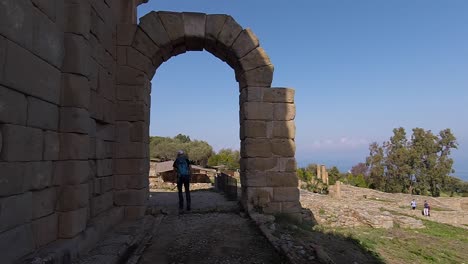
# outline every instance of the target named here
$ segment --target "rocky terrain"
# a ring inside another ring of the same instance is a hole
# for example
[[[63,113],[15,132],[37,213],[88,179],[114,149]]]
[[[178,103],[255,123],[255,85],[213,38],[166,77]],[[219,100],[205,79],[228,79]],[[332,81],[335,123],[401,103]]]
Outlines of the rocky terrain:
[[[313,214],[314,220],[319,224],[335,227],[343,227],[370,226],[376,228],[389,228],[397,225],[404,228],[420,228],[425,227],[420,219],[426,219],[468,229],[468,198],[435,197],[413,195],[397,193],[397,194],[386,193],[369,189],[361,188],[345,185],[341,185],[341,198],[332,198],[337,196],[332,191],[331,195],[323,195],[301,190],[301,203],[304,208],[310,209]],[[426,199],[431,206],[431,217],[424,217],[421,212],[423,203]],[[411,199],[415,199],[417,203],[417,209],[413,211],[410,207]],[[333,190],[334,186],[329,189]]]

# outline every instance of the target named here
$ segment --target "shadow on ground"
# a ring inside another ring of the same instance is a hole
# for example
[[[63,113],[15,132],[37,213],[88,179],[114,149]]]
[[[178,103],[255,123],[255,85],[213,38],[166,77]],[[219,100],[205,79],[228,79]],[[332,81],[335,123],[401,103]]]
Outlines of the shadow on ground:
[[[286,215],[276,215],[275,219],[276,227],[273,234],[278,237],[288,238],[292,240],[296,248],[304,248],[306,251],[310,250],[315,252],[317,263],[344,263],[349,264],[360,263],[373,263],[380,264],[385,262],[379,255],[364,247],[358,240],[338,234],[330,232],[324,232],[317,224],[312,212],[308,208],[303,208],[302,213],[304,220],[300,223],[290,218]],[[315,263],[315,262],[308,262],[311,257],[302,257],[303,261],[298,261],[298,263]],[[301,251],[295,253],[296,258],[300,259]]]

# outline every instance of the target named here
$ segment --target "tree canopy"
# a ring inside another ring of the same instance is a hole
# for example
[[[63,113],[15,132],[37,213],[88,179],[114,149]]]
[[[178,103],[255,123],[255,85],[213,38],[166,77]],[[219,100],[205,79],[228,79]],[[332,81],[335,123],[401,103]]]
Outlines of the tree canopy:
[[[199,140],[191,140],[190,137],[182,134],[178,134],[178,135],[172,138],[168,137],[157,137],[159,136],[150,137],[150,157],[164,161],[176,159],[175,158],[178,150],[183,150],[187,154],[189,159],[194,163],[200,165],[205,166],[209,158],[212,154],[213,150],[211,146],[207,142]]]
[[[381,146],[375,142],[369,146],[369,156],[366,158],[367,172],[366,176],[371,188],[377,189],[388,192],[399,192],[421,194],[426,194],[430,193],[433,196],[439,196],[442,189],[446,187],[449,181],[449,174],[455,172],[452,168],[453,160],[450,156],[452,149],[457,149],[458,144],[450,129],[445,129],[436,134],[429,130],[425,130],[421,128],[413,128],[411,137],[408,141],[404,128],[400,128],[393,129],[393,135],[389,141],[384,142]]]
[[[221,149],[217,154],[213,153],[213,154],[208,160],[208,166],[217,166],[224,165],[227,169],[231,170],[235,170],[240,169],[240,152],[237,150],[233,150],[228,148],[226,149]]]

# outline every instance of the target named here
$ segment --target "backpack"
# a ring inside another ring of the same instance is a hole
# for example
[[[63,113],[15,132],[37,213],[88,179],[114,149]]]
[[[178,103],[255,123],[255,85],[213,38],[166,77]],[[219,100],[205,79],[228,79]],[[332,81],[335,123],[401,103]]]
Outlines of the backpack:
[[[181,176],[189,176],[190,174],[190,169],[188,161],[186,158],[182,158],[182,157],[176,159],[176,165],[177,171],[180,177]]]

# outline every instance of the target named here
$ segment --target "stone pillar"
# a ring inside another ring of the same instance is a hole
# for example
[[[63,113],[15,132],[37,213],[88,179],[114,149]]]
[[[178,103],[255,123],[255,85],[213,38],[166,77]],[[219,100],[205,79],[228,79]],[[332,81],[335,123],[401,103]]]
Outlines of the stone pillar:
[[[241,180],[243,191],[243,204],[250,211],[255,210],[270,214],[278,213],[299,214],[301,209],[299,197],[298,179],[296,175],[295,146],[295,125],[293,120],[295,116],[294,95],[294,90],[285,88],[273,88],[247,87],[242,89],[240,97],[241,109],[240,119],[241,123]]]
[[[124,214],[127,219],[136,219],[141,217],[145,214],[148,196],[149,180],[149,114],[151,85],[150,80],[154,74],[156,68],[151,59],[157,47],[137,26],[130,24],[119,24],[117,34],[117,57],[118,63],[116,80],[116,139],[114,153],[114,171],[115,175],[114,184],[115,189],[114,198],[115,204],[124,208]]]
[[[322,178],[322,170],[321,165],[318,165],[317,163],[316,169],[317,175],[317,179],[321,180]]]

